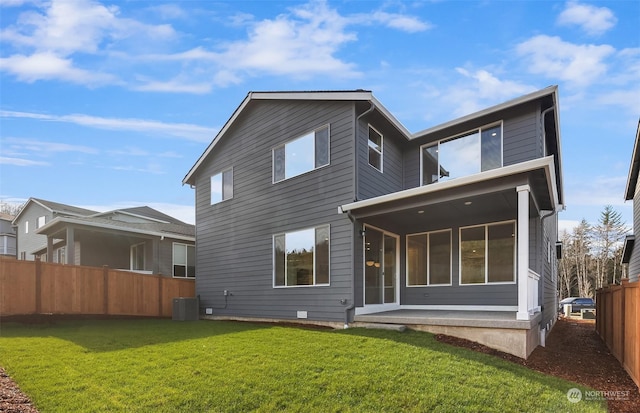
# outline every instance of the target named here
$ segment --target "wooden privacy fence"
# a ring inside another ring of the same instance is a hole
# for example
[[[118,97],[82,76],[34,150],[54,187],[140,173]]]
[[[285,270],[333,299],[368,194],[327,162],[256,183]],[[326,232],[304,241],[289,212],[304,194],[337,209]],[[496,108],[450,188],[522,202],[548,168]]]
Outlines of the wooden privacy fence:
[[[636,384],[640,388],[640,331],[640,282],[631,283],[627,280],[623,280],[621,286],[609,286],[596,291],[596,331],[616,358],[617,358]]]
[[[176,279],[154,275],[147,275],[112,269],[58,264],[35,261],[27,261],[1,258],[0,263],[0,315],[57,314],[90,314],[172,317],[173,297],[195,297],[195,282],[190,279]]]

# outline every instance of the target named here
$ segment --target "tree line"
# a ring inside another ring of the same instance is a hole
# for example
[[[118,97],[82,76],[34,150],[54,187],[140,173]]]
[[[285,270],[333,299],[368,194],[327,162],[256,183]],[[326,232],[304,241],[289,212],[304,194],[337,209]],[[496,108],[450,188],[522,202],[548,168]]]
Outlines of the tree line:
[[[607,205],[601,212],[597,224],[591,225],[584,219],[570,232],[564,231],[559,235],[563,246],[562,260],[558,260],[558,291],[561,299],[568,297],[590,297],[595,298],[595,290],[611,284],[618,284],[625,274],[621,264],[624,237],[629,231],[620,214],[611,205]]]

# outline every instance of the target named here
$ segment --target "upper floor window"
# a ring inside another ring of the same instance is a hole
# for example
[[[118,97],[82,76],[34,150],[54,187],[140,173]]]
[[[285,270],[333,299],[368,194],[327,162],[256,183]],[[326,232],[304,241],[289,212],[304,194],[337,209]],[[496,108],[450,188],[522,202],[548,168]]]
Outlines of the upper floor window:
[[[369,164],[378,170],[382,172],[383,158],[383,135],[370,125],[369,124],[368,131],[368,158]]]
[[[460,233],[460,284],[510,283],[515,282],[516,251],[515,232],[515,221],[461,228]]]
[[[46,217],[44,216],[40,216],[42,217],[38,217],[37,222],[37,228],[40,228],[44,226],[46,222]]]
[[[329,164],[329,155],[330,149],[329,140],[329,124],[323,127],[305,135],[288,142],[281,146],[273,149],[273,182],[279,182],[302,174]]]
[[[173,243],[173,277],[194,278],[195,276],[195,246],[181,243]]]
[[[329,284],[329,241],[330,229],[329,225],[275,235],[273,240],[274,256],[274,287],[297,286],[324,285]]]
[[[220,202],[224,200],[231,199],[233,196],[233,170],[229,169],[215,175],[211,177],[211,203],[212,205]]]
[[[28,234],[29,232],[29,222],[27,221],[25,221],[25,227],[24,225],[25,230],[25,234]]]
[[[470,175],[497,168],[502,167],[502,125],[498,124],[478,129],[464,135],[446,139],[438,142],[422,146],[421,151],[422,173],[422,185],[434,183]]]

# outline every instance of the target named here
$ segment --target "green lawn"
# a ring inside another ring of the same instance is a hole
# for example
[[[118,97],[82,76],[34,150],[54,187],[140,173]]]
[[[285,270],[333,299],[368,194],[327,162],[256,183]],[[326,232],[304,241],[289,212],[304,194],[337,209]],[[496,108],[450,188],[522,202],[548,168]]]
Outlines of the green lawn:
[[[604,404],[582,401],[575,404],[568,402],[566,394],[575,384],[538,373],[493,357],[439,343],[430,334],[412,331],[398,332],[357,329],[334,331],[243,323],[206,321],[186,322],[153,319],[135,320],[66,321],[51,325],[1,324],[0,329],[0,363],[42,412],[164,411],[215,412],[261,411],[344,412],[465,412],[515,412],[606,411]]]

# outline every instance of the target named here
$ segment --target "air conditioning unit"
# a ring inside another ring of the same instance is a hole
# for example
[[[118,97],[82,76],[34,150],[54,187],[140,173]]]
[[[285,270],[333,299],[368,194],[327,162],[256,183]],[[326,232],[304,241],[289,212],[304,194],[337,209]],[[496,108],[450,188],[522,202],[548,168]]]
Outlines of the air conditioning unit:
[[[179,297],[173,299],[173,307],[172,320],[177,321],[194,321],[199,320],[199,310],[198,299],[194,297]]]

